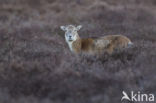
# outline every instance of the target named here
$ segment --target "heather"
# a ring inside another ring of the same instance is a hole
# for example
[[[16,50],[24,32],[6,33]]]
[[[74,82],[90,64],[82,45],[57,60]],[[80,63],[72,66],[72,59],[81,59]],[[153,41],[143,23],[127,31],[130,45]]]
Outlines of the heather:
[[[156,51],[156,4],[155,0],[1,0],[0,3],[0,103],[120,103],[123,90],[128,92],[132,91],[140,91],[144,93],[152,93],[156,95]],[[121,51],[119,51],[111,55],[104,54],[100,56],[91,56],[82,54],[76,55],[71,53],[64,39],[64,32],[58,27],[69,24],[73,24],[77,25],[81,24],[83,26],[79,33],[80,37],[96,37],[114,34],[121,34],[130,38],[134,44],[131,48]]]

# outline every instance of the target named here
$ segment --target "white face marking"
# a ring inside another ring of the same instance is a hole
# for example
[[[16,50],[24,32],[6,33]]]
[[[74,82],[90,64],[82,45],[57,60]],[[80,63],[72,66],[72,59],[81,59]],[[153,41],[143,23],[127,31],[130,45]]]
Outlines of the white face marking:
[[[68,42],[68,45],[71,51],[73,51],[72,47],[72,43],[74,42]]]
[[[73,41],[77,40],[77,39],[79,36],[77,32],[79,30],[81,29],[79,28],[83,27],[81,25],[76,27],[72,25],[67,25],[69,26],[61,26],[61,28],[64,32],[65,30],[65,39],[68,44],[71,51],[72,51],[72,45]]]

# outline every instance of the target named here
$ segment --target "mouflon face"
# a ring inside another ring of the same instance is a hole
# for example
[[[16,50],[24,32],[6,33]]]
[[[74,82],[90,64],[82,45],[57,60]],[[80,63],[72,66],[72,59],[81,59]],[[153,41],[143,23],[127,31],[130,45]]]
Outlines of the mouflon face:
[[[79,36],[77,32],[79,30],[81,30],[79,29],[83,26],[80,25],[76,27],[72,25],[67,25],[69,26],[63,26],[59,27],[64,31],[65,31],[65,36],[66,42],[72,42],[76,40]]]

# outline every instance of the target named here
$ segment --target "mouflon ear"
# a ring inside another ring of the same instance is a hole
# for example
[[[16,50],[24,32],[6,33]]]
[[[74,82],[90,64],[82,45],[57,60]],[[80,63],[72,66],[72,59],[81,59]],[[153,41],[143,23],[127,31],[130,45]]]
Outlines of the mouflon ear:
[[[78,30],[80,30],[82,27],[82,25],[79,25],[75,28]]]
[[[64,26],[60,26],[60,28],[64,31],[66,31],[66,27]]]

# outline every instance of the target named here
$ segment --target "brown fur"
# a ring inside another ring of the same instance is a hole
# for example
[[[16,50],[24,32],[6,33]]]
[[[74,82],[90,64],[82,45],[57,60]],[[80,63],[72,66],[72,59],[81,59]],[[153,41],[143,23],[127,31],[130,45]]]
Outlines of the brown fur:
[[[72,47],[74,51],[74,52],[78,53],[83,52],[91,54],[96,54],[94,53],[98,54],[104,52],[108,52],[106,53],[112,54],[115,50],[120,49],[127,47],[129,42],[131,42],[127,37],[120,35],[110,35],[106,36],[98,38],[89,38],[83,39],[79,38],[75,41],[73,42]],[[107,42],[108,41],[110,42]]]
[[[128,47],[128,43],[131,42],[130,39],[127,38],[127,37],[120,35],[111,35],[103,37],[107,40],[110,40],[110,44],[108,45],[106,49],[107,53],[111,54],[116,50],[120,50],[124,48]]]

